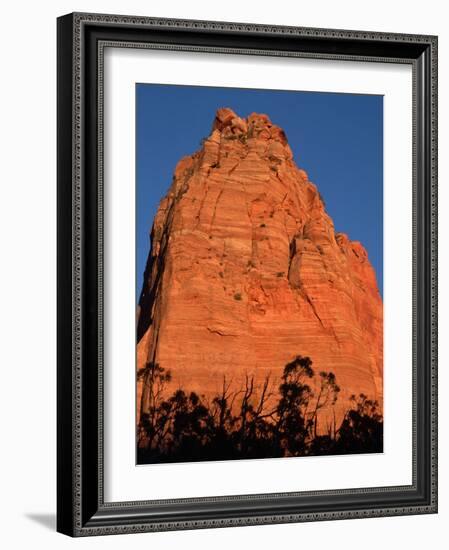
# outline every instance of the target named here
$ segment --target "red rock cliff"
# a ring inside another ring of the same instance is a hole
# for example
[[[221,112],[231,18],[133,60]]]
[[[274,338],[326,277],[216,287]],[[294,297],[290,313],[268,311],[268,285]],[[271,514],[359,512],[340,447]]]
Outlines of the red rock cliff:
[[[340,417],[351,394],[363,393],[382,402],[383,360],[383,310],[374,272],[363,246],[336,232],[316,186],[308,180],[307,174],[296,166],[284,132],[263,114],[252,114],[246,119],[239,118],[231,109],[217,110],[211,133],[199,151],[178,162],[169,192],[161,202],[153,223],[150,252],[138,312],[137,368],[142,368],[149,360],[173,372],[172,388],[179,387],[208,397],[220,390],[224,374],[237,388],[246,373],[261,381],[269,372],[272,377],[280,376],[284,365],[297,355],[310,356],[315,371],[334,371],[340,388],[337,413]],[[138,419],[142,406],[142,386],[138,386]]]

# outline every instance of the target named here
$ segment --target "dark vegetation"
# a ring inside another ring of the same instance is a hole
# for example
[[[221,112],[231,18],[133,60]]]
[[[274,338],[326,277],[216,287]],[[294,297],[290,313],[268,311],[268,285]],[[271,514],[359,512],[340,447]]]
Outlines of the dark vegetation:
[[[209,402],[192,392],[188,393],[178,388],[169,398],[165,397],[167,384],[171,381],[171,374],[156,364],[150,363],[137,374],[144,379],[147,407],[142,415],[138,433],[138,464],[149,463],[305,456],[383,452],[383,419],[379,411],[377,402],[369,399],[363,394],[351,397],[348,409],[338,428],[332,411],[340,391],[334,373],[320,372],[317,376],[312,367],[312,361],[307,357],[298,356],[284,367],[280,383],[276,388],[267,376],[261,387],[255,387],[254,378],[246,377],[245,386],[237,391],[231,391],[231,384],[224,379],[220,393]],[[318,424],[321,417],[334,418],[319,429]]]

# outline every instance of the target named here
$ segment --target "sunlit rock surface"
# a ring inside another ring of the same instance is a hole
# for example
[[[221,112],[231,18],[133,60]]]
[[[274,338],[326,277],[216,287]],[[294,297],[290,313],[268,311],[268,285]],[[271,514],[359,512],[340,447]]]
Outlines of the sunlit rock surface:
[[[382,404],[383,360],[383,308],[374,270],[362,245],[335,231],[317,187],[295,163],[284,132],[264,114],[252,114],[246,119],[239,118],[232,110],[225,108],[217,111],[211,132],[198,152],[179,160],[169,192],[161,202],[151,231],[151,245],[138,312],[137,369],[143,368],[149,360],[172,372],[170,392],[179,387],[211,399],[221,388],[224,375],[236,390],[242,386],[245,375],[253,375],[259,385],[268,374],[275,384],[285,365],[297,355],[310,356],[315,371],[334,371],[341,390],[335,410],[323,409],[320,431],[325,431],[330,422],[340,421],[351,394],[364,393]],[[138,420],[146,405],[140,382],[137,391]]]

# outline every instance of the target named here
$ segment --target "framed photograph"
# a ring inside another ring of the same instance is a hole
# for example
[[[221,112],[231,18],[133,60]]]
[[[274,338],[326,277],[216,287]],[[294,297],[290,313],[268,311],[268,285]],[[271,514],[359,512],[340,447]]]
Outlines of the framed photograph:
[[[437,512],[437,37],[426,36],[76,13],[58,20],[58,532],[78,536],[428,513]]]

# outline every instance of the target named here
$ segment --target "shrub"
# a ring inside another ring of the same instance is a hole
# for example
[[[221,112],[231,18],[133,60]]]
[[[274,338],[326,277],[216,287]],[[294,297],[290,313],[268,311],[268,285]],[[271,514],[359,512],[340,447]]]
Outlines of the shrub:
[[[328,428],[328,433],[317,433],[318,413],[324,407],[333,407],[337,401],[340,390],[333,372],[315,372],[310,358],[298,355],[284,367],[277,389],[268,376],[258,388],[253,377],[245,376],[244,385],[234,390],[224,376],[221,389],[211,400],[206,401],[195,393],[177,389],[169,397],[163,397],[167,384],[172,381],[170,372],[151,362],[138,372],[138,377],[143,378],[147,401],[143,400],[138,436],[138,463],[147,463],[301,456],[381,452],[383,447],[383,419],[378,410],[377,402],[370,400],[364,395],[352,396],[350,406],[339,428],[335,426]]]

